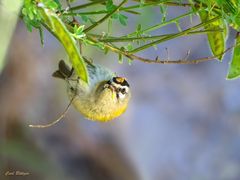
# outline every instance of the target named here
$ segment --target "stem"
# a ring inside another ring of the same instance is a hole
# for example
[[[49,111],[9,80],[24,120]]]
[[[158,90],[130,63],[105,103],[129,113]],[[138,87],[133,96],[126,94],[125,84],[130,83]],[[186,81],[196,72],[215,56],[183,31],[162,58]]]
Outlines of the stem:
[[[64,118],[66,115],[75,97],[75,95],[70,101],[68,105],[62,114],[55,120],[50,123],[43,125],[29,125],[29,127],[34,128],[46,128],[50,127],[54,125]]]
[[[80,5],[73,7],[70,8],[69,11],[72,11],[87,8],[85,7],[89,7],[95,5],[100,4],[107,1],[108,0],[98,0],[88,3]]]
[[[65,12],[61,15],[68,16],[75,15],[73,16],[82,15],[92,15],[101,14],[105,14],[109,12],[106,10],[102,10],[100,11],[96,11],[82,12],[76,12],[78,13],[70,12]],[[123,10],[127,13],[129,13],[139,15],[140,13],[135,11],[129,10]],[[118,10],[121,11],[121,9]]]
[[[161,4],[167,3],[168,0],[166,0],[166,2],[162,1],[164,2],[151,3],[139,5],[135,5],[127,7],[121,8],[120,7],[119,11],[123,11],[134,14],[141,14],[135,11],[131,11],[132,9],[136,9],[144,7],[160,5]],[[81,5],[70,8],[69,11],[73,11],[81,9],[94,5],[101,3],[103,3],[107,0],[100,0],[98,1],[97,1]],[[88,12],[70,13],[65,13],[62,15],[86,15],[97,14],[101,14],[108,13],[108,11],[104,10],[100,11],[96,11],[98,12],[94,11]],[[61,10],[61,12],[64,12],[64,10]]]
[[[187,34],[188,33],[199,28],[211,23],[221,18],[222,17],[218,16],[205,22],[199,24],[193,27],[178,33],[171,36],[166,37],[156,41],[150,43],[137,48],[129,52],[130,53],[135,53],[143,50],[160,43],[170,40],[175,38],[180,37]]]
[[[169,2],[165,2],[167,3],[163,3],[166,5],[171,6],[177,6],[186,7],[190,7],[193,5],[189,3],[181,3]]]
[[[69,16],[74,15],[74,16],[81,15],[92,15],[101,14],[105,14],[109,12],[105,10],[100,10],[102,11],[97,11],[83,12],[76,13],[72,12],[65,12],[61,15],[65,16]]]
[[[89,34],[88,35],[99,38],[98,40],[101,42],[129,42],[129,41],[131,42],[137,40],[153,40],[166,37],[169,36],[171,36],[179,33],[171,33],[173,34],[168,34],[152,36],[133,37],[127,38],[129,37],[124,38],[112,37],[104,39],[100,39],[104,36],[101,35]],[[203,30],[191,32],[188,33],[183,35],[183,36],[186,35],[186,36],[193,35],[209,33],[221,32],[224,30],[220,29],[214,29],[212,30]]]
[[[180,16],[177,17],[164,22],[150,27],[141,31],[141,34],[146,33],[150,31],[152,31],[160,28],[161,27],[165,26],[169,24],[174,23],[180,19],[190,15],[191,14],[196,12],[190,11],[192,12],[189,12]],[[132,36],[137,34],[137,32],[134,32],[127,35],[122,37],[127,37]]]
[[[84,30],[85,33],[91,30],[102,23],[117,11],[119,10],[121,6],[127,2],[129,0],[123,0],[113,11],[109,13],[101,19],[95,23]]]
[[[119,9],[121,10],[127,10],[136,9],[144,7],[155,6],[166,3],[168,0],[160,2],[155,2],[151,3],[143,4],[134,5],[122,8]]]
[[[141,61],[145,63],[156,64],[197,64],[203,62],[210,61],[208,60],[213,60],[224,54],[232,49],[238,45],[234,45],[226,49],[225,51],[218,55],[206,57],[196,59],[187,61],[186,59],[182,60],[158,60],[158,58],[157,58],[153,60],[137,56],[129,53],[130,52],[124,51],[116,47],[112,46],[108,44],[104,44],[105,48],[106,48],[116,53],[124,55],[124,56],[133,60],[137,60]],[[87,38],[94,43],[97,43],[98,41],[88,36]]]

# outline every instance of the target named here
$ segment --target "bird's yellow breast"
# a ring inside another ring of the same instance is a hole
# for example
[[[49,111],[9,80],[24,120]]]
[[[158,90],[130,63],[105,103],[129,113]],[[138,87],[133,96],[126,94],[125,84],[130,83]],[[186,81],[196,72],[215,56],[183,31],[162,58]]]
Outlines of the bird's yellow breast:
[[[81,99],[80,97],[76,97],[74,101],[73,102],[74,107],[82,114],[88,119],[96,121],[100,121],[104,122],[109,121],[119,116],[126,111],[128,104],[128,100],[121,102],[117,99],[114,93],[110,95],[109,96],[109,91],[107,94],[103,93],[97,100],[89,98],[87,99]]]

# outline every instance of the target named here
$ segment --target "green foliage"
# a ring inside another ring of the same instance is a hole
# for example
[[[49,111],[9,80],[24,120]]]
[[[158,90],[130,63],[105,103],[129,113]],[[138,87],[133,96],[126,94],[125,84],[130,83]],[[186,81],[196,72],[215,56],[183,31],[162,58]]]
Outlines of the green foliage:
[[[112,14],[111,18],[117,20],[119,20],[120,24],[124,25],[125,26],[127,25],[127,21],[128,17],[122,14],[118,13],[113,13],[115,14]],[[113,4],[113,1],[112,0],[108,0],[106,4],[106,9],[108,13],[111,13],[117,6]]]
[[[38,11],[41,15],[42,16],[42,20],[47,22],[48,23],[48,27],[54,34],[57,37],[64,47],[66,51],[73,66],[73,67],[80,78],[87,83],[88,83],[88,74],[85,63],[80,53],[79,52],[75,42],[71,34],[67,29],[62,21],[58,17],[58,16],[47,9],[39,7],[39,11]],[[76,27],[75,25],[75,30],[77,34],[74,34],[74,37],[80,38],[79,37],[83,38],[85,36],[83,32],[83,26]]]
[[[214,56],[217,56],[220,61],[221,61],[224,53],[225,48],[226,36],[227,34],[223,32],[226,31],[224,32],[228,31],[226,29],[225,23],[224,23],[221,18],[213,23],[209,24],[204,27],[206,29],[224,29],[224,31],[222,32],[208,33],[208,39],[209,45]],[[199,14],[201,18],[202,22],[204,22],[215,17],[217,17],[210,14],[206,11],[200,11]],[[218,56],[219,55],[221,56]]]
[[[83,32],[84,28],[84,25],[78,26],[79,25],[75,25],[73,29],[74,33],[73,36],[77,39],[81,39],[85,37],[85,33]]]
[[[179,37],[197,34],[207,34],[209,46],[214,57],[213,58],[221,60],[226,51],[225,46],[227,35],[227,25],[239,30],[240,24],[240,2],[236,0],[191,0],[187,1],[175,0],[134,0],[135,2],[129,3],[125,0],[115,4],[116,1],[108,0],[91,0],[87,3],[65,9],[64,10],[60,0],[26,0],[22,9],[22,17],[29,31],[36,27],[39,30],[42,43],[43,41],[42,26],[46,27],[63,45],[68,53],[73,66],[81,77],[87,81],[87,73],[81,71],[85,71],[85,66],[77,47],[76,42],[84,43],[87,47],[93,46],[98,48],[106,54],[111,51],[117,54],[121,64],[125,56],[131,64],[133,60],[136,60],[151,63],[174,64],[176,63],[185,64],[202,62],[204,60],[193,60],[187,62],[183,60],[165,60],[159,61],[157,57],[153,60],[137,56],[135,53],[150,48],[155,47],[159,44]],[[128,25],[129,14],[144,16],[142,9],[147,8],[154,8],[159,7],[159,17],[161,17],[161,22],[154,25],[143,28],[141,24],[138,24],[136,29],[131,33],[118,37],[114,36],[110,36],[113,23],[111,21],[117,21],[121,24],[123,28]],[[202,23],[183,30],[179,24],[181,19],[188,17],[191,19],[196,14],[200,15]],[[171,19],[167,19],[168,10],[168,6],[175,6],[186,7],[188,12]],[[162,35],[152,35],[152,32],[170,24],[175,24],[178,29],[177,33]],[[234,69],[234,74],[239,74],[235,56],[236,47],[234,53],[229,73]],[[99,33],[98,26],[107,21],[108,25],[104,32]],[[61,33],[56,28],[56,21],[60,25]],[[67,45],[66,40],[72,45],[69,49]],[[81,17],[81,24],[76,18]],[[234,75],[228,75],[229,80]],[[72,55],[74,51],[77,58]],[[93,7],[97,9],[93,11]],[[209,60],[212,58],[204,58]],[[73,22],[69,21],[71,18]],[[66,36],[64,39],[62,35]]]
[[[231,26],[238,31],[240,31],[240,1],[236,0],[220,0],[214,1],[202,0],[201,2],[201,6],[207,6],[206,10],[207,14],[208,17],[213,16],[221,15],[222,19],[215,22],[209,25],[210,26],[220,26],[225,30],[222,32],[217,32],[213,34],[209,34],[208,37],[209,43],[213,54],[217,54],[221,51],[223,52],[227,33],[224,26],[226,22],[229,26]],[[239,53],[240,51],[238,45],[240,43],[239,38],[237,36],[236,43],[229,68],[229,73],[228,71],[227,79],[232,79],[239,78],[240,76],[240,61],[239,63],[240,58]],[[218,58],[220,59],[223,57],[221,56]]]
[[[30,32],[32,31],[32,28],[40,28],[41,26],[41,16],[39,12],[38,11],[38,5],[43,6],[48,9],[52,10],[53,11],[59,10],[61,7],[61,5],[59,1],[57,0],[42,0],[41,3],[37,4],[37,1],[29,0],[25,0],[24,5],[22,9],[23,19],[27,27]]]
[[[229,71],[227,77],[227,79],[232,79],[239,78],[240,76],[240,36],[238,35],[236,39],[236,47],[234,49],[232,61],[231,60]]]
[[[209,13],[213,13],[221,15],[226,21],[226,22],[237,30],[239,31],[240,25],[240,1],[236,0],[215,0],[217,1],[209,0],[203,0],[199,1],[203,4],[200,5],[207,6],[207,11],[208,9]]]
[[[26,24],[27,29],[31,32],[32,32],[32,28],[39,28],[41,25],[41,21],[40,23],[41,17],[39,13],[38,13],[36,4],[29,0],[25,0],[24,7],[23,5],[22,11],[24,23]]]

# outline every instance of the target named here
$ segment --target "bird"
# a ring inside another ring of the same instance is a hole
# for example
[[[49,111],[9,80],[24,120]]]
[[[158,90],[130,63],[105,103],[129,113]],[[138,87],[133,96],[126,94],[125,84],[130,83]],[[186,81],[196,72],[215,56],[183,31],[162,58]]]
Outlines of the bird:
[[[76,110],[78,111],[87,119],[95,121],[106,122],[112,120],[116,118],[125,112],[128,106],[131,95],[130,86],[126,78],[118,76],[110,70],[103,66],[102,65],[94,64],[85,58],[85,60],[89,78],[89,82],[87,83],[80,78],[76,73],[72,67],[72,69],[62,60],[60,60],[58,66],[58,70],[53,73],[52,76],[58,78],[65,80],[67,87],[67,92],[69,99],[73,99],[72,103]]]

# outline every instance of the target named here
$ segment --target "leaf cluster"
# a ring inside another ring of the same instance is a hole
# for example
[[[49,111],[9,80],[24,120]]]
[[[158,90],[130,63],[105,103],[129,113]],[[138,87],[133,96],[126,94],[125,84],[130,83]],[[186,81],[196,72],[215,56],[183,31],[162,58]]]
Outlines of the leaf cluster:
[[[64,5],[57,0],[25,0],[22,12],[22,17],[29,31],[32,31],[32,28],[37,28],[40,32],[42,44],[43,40],[42,26],[44,27],[56,37],[63,45],[67,52],[74,52],[79,56],[78,60],[81,61],[81,53],[77,51],[77,42],[84,44],[89,48],[93,46],[98,48],[106,54],[110,51],[116,53],[120,63],[126,58],[130,64],[134,60],[138,60],[147,63],[172,64],[189,64],[198,63],[214,59],[222,60],[224,54],[232,48],[226,48],[226,41],[228,33],[228,26],[233,26],[238,32],[240,28],[240,14],[239,16],[240,3],[236,0],[190,0],[186,1],[176,0],[133,0],[130,2],[124,0],[117,4],[111,0],[91,0],[87,3],[74,6],[71,5],[71,1],[67,0],[68,7],[63,9]],[[196,35],[197,34],[207,34],[209,45],[213,56],[209,57],[205,57],[193,60],[182,59],[176,60],[165,60],[158,57],[154,59],[150,59],[138,56],[136,53],[140,52],[170,40],[184,36]],[[141,24],[137,24],[135,29],[130,33],[120,37],[113,34],[111,30],[114,22],[118,22],[124,29],[128,24],[129,15],[142,16],[147,16],[141,11],[145,8],[158,8],[158,11],[162,18],[160,23],[143,28]],[[240,63],[238,59],[239,49],[238,45],[239,41],[238,36],[234,46],[233,58],[229,70],[228,79],[240,77]],[[200,16],[201,23],[186,29],[182,29],[180,25],[180,21],[187,17],[191,19],[195,15]],[[169,6],[174,6],[186,8],[188,12],[171,19],[167,19],[168,9]],[[170,24],[175,24],[178,30],[177,33],[152,35],[155,31]],[[61,24],[64,31],[60,32],[55,29],[53,17]],[[67,47],[64,36],[72,39],[74,43],[71,47]],[[109,25],[103,32],[99,33],[99,26],[105,22]],[[81,67],[73,65],[75,69],[86,67]],[[83,61],[82,66],[86,66]],[[73,59],[69,61],[75,62]]]

